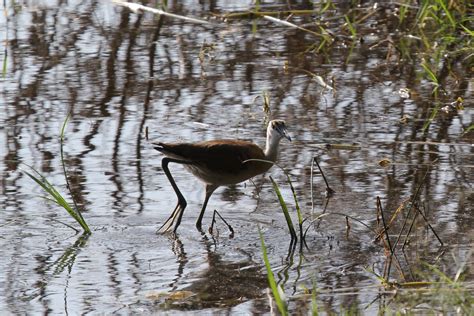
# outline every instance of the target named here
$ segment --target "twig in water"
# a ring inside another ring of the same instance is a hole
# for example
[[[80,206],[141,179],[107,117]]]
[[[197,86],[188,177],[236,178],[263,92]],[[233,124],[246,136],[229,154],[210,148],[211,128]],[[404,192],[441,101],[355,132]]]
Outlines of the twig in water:
[[[349,220],[349,219],[346,215],[345,220],[346,218],[346,239],[348,239],[351,227]]]
[[[377,203],[376,201],[378,213],[382,216],[381,217],[383,226],[383,233],[384,231],[386,241],[389,248],[390,254],[388,264],[387,272],[385,276],[383,277],[389,282],[392,259],[393,254],[394,250],[392,247],[388,232],[389,227],[387,227],[384,214],[383,211],[380,198],[381,197],[377,196]]]
[[[424,213],[416,203],[415,207],[416,209],[420,214],[423,218],[426,223],[435,236],[439,242],[442,247],[444,244],[437,233],[436,232],[432,226],[428,221]]]
[[[313,157],[313,160],[316,164],[319,170],[320,171],[324,181],[326,185],[326,197],[328,198],[332,196],[336,192],[331,188],[330,187],[326,178],[316,158],[317,157]]]
[[[387,229],[391,227],[392,224],[398,215],[399,214],[403,211],[404,208],[406,203],[407,203],[411,200],[409,199],[403,201],[391,217],[390,220],[386,225]],[[374,242],[377,242],[383,236],[385,232],[383,228],[378,234],[374,240]]]
[[[421,188],[428,173],[428,169],[425,174],[412,199],[411,200],[410,207],[406,216],[403,224],[399,234],[393,246],[394,250],[396,248],[399,243],[400,240],[407,223],[410,215],[414,206],[414,202],[417,198],[421,190]],[[407,239],[405,239],[405,241],[406,243]],[[402,249],[404,248],[403,246]],[[405,243],[404,244],[405,247]]]
[[[320,37],[324,37],[323,35],[305,28],[299,26],[290,22],[278,19],[271,16],[266,15],[262,15],[263,18],[270,21],[275,23],[293,28],[295,28],[302,31],[307,32],[315,36]]]
[[[135,13],[139,11],[145,11],[150,12],[156,14],[164,15],[170,17],[183,20],[194,23],[201,24],[210,24],[210,22],[194,18],[192,18],[175,14],[171,13],[158,9],[145,6],[140,4],[128,2],[121,0],[112,0],[112,2],[118,5],[120,5],[128,8]]]
[[[410,208],[403,226],[401,232],[404,228],[410,213],[412,211],[416,204],[416,200],[417,200],[422,187],[428,174],[429,170],[429,165],[428,168],[424,175],[422,180],[419,185],[416,192],[411,201]],[[410,235],[416,219],[418,212],[416,212],[414,217],[404,241],[402,248],[402,251],[408,243],[408,239]]]

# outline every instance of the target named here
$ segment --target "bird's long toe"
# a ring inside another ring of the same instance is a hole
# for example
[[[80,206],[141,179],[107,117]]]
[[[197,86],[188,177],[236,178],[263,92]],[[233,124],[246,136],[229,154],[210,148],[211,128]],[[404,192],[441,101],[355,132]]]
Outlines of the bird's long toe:
[[[173,231],[176,232],[177,229],[180,223],[183,212],[186,205],[186,203],[182,204],[183,203],[178,202],[170,217],[166,220],[164,224],[158,229],[158,233],[164,233],[168,232],[174,227]]]

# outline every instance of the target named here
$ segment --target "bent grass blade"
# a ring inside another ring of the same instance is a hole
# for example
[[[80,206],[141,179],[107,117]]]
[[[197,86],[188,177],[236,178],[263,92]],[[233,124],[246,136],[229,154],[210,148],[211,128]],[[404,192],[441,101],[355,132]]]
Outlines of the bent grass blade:
[[[32,172],[21,170],[26,174],[42,188],[50,196],[46,196],[45,199],[53,202],[65,209],[68,213],[81,227],[84,231],[85,234],[91,234],[91,231],[83,217],[73,197],[73,202],[75,207],[72,207],[66,200],[46,178],[31,166],[24,164],[32,170]],[[70,192],[70,186],[69,181],[67,175],[66,168],[64,160],[64,153],[63,149],[65,130],[68,121],[70,117],[69,113],[63,123],[60,133],[60,155],[63,172],[65,177],[66,185]]]

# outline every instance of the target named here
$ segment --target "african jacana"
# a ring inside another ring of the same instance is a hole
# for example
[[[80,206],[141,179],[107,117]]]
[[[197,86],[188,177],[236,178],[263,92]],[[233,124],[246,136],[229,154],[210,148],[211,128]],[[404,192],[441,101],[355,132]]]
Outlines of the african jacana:
[[[277,158],[279,142],[283,137],[291,141],[284,120],[273,120],[268,123],[265,151],[250,141],[224,139],[191,143],[153,143],[155,149],[166,155],[162,160],[162,167],[178,198],[178,202],[171,215],[158,231],[161,232],[169,231],[175,221],[174,233],[180,224],[184,210],[187,204],[169,170],[168,164],[172,162],[182,164],[206,185],[206,192],[204,202],[196,224],[197,229],[201,231],[202,220],[208,201],[212,194],[219,186],[237,184],[269,170]]]

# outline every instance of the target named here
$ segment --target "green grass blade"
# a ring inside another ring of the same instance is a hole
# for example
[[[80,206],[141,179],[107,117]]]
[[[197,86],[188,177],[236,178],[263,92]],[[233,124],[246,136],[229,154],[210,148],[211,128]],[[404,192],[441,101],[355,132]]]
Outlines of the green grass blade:
[[[272,183],[274,189],[276,193],[278,198],[283,212],[288,225],[289,231],[290,229],[290,234],[294,237],[296,237],[296,233],[290,216],[289,213],[286,203],[283,198],[280,191],[279,187],[272,177],[270,175],[270,179]]]
[[[357,32],[352,23],[347,15],[344,16],[344,17],[347,25],[351,34],[351,35],[354,40],[357,36]]]
[[[62,207],[77,221],[80,221],[74,211],[67,202],[55,188],[49,182],[45,177],[40,174],[35,170],[35,172],[40,176],[38,177],[27,171],[23,169],[23,172],[29,176],[33,180],[46,192],[52,197],[46,197],[46,199],[53,201],[57,204]]]
[[[447,17],[450,22],[451,26],[454,28],[456,26],[456,22],[448,8],[447,9],[446,4],[444,0],[438,0],[437,3],[441,6]]]
[[[68,122],[70,119],[71,115],[69,112],[65,119],[61,128],[60,133],[60,138],[61,142],[64,141],[65,130]]]
[[[75,208],[71,208],[69,204],[63,198],[65,205],[71,210],[67,212],[69,212],[72,216],[71,212],[74,213],[74,218],[79,223],[86,233],[91,233],[89,228],[75,200],[70,188],[71,188],[68,178],[67,173],[64,157],[64,138],[66,127],[68,122],[71,117],[71,113],[68,113],[65,119],[61,128],[60,135],[60,155],[63,172],[65,178],[66,184],[73,202]]]
[[[406,5],[407,4],[401,3],[399,9],[399,23],[400,25],[403,24],[404,21],[407,14],[408,8]]]
[[[84,218],[83,218],[81,213],[72,193],[70,188],[71,188],[68,178],[65,162],[64,157],[64,137],[67,124],[69,121],[71,117],[71,113],[68,113],[62,125],[60,132],[60,156],[63,172],[65,179],[66,185],[68,189],[74,205],[74,209],[73,212],[77,215],[73,218],[80,218],[79,222],[85,222]],[[68,202],[66,204],[69,206]]]
[[[44,192],[45,191],[52,196],[55,201],[57,202],[55,198],[55,193],[51,189],[47,181],[46,183],[43,181],[41,181],[46,179],[41,179],[35,176],[29,172],[25,170],[22,171],[26,174],[39,185],[43,188]],[[41,175],[40,176],[41,178]]]
[[[423,1],[422,7],[418,10],[416,20],[416,25],[420,25],[423,24],[425,19],[429,12],[428,13],[428,9],[430,5],[430,1]]]
[[[465,130],[462,134],[463,135],[468,134],[466,133],[470,133],[469,132],[474,130],[474,124],[472,124],[466,129]]]
[[[85,233],[89,234],[91,233],[90,229],[84,219],[80,214],[80,212],[76,212],[74,209],[46,178],[33,168],[29,166],[28,167],[32,169],[35,174],[32,173],[25,170],[21,170],[41,187],[49,196],[44,198],[55,203],[65,209],[68,213],[81,227]]]
[[[263,235],[259,227],[258,229],[261,242],[261,246],[263,255],[263,257],[267,272],[267,276],[269,284],[277,306],[280,313],[284,316],[288,315],[287,307],[286,304],[281,297],[278,288],[278,286],[275,280],[268,258],[266,247],[264,241]]]
[[[317,287],[316,286],[316,281],[317,280],[313,279],[313,284],[311,296],[311,303],[312,315],[314,316],[318,316],[318,308],[316,298]]]
[[[297,213],[298,219],[298,221],[300,225],[303,223],[303,219],[297,197],[295,189],[290,178],[289,174],[286,174],[288,183],[289,183],[293,196]]]
[[[437,85],[438,85],[438,79],[434,73],[430,68],[424,60],[421,65],[425,71],[431,81]]]
[[[464,29],[470,36],[474,36],[474,31],[471,30],[467,28],[463,25],[460,24],[460,27]]]
[[[7,63],[8,57],[7,48],[5,48],[4,55],[4,57],[2,65],[2,74],[3,78],[5,78],[7,73]]]
[[[424,124],[422,128],[422,132],[425,132],[427,130],[431,123],[433,121],[437,114],[439,109],[439,103],[437,103],[435,107],[433,109],[430,115],[430,116]]]

